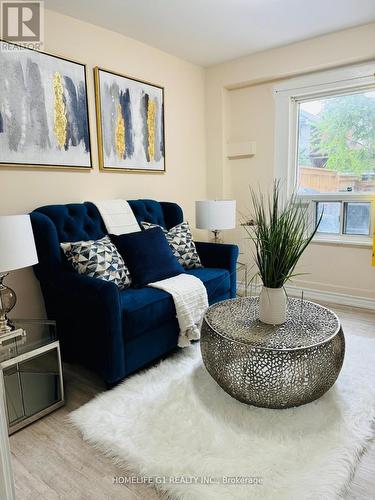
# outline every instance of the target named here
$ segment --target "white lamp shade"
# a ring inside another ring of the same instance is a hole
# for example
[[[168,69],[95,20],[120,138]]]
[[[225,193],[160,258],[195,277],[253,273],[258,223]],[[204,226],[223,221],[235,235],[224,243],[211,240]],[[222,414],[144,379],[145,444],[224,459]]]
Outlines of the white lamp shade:
[[[17,269],[28,267],[37,263],[38,261],[33,232],[29,215],[13,215],[9,216],[0,216],[0,273],[8,272]]]
[[[196,227],[199,229],[218,230],[233,229],[236,225],[236,200],[204,200],[202,201],[196,201]]]

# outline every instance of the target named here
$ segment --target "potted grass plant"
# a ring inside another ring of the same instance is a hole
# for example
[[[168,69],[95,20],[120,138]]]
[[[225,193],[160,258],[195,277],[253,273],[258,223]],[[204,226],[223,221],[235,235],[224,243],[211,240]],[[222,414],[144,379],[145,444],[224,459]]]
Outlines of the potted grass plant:
[[[295,268],[301,256],[317,231],[322,215],[317,221],[313,222],[309,219],[307,206],[302,204],[295,193],[286,198],[282,198],[280,182],[276,181],[273,187],[272,195],[265,196],[259,191],[258,193],[251,189],[251,198],[253,206],[253,225],[248,231],[250,238],[254,244],[254,259],[258,270],[255,276],[259,276],[263,284],[260,295],[259,316],[262,322],[270,324],[283,324],[286,319],[286,296],[284,286],[287,281],[296,275]]]

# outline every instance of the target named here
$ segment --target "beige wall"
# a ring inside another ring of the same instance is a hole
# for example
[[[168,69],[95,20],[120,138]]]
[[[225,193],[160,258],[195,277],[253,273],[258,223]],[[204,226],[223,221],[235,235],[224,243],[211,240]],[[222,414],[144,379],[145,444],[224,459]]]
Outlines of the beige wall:
[[[271,182],[273,174],[273,128],[274,110],[270,82],[303,73],[375,58],[375,24],[349,30],[257,54],[212,67],[205,70],[129,38],[53,12],[46,11],[46,50],[88,64],[88,92],[94,168],[91,172],[79,172],[36,170],[0,170],[0,185],[2,189],[0,200],[0,214],[25,213],[42,204],[74,202],[92,198],[124,197],[128,199],[142,197],[176,201],[182,205],[188,219],[194,223],[194,200],[207,197],[232,197],[238,200],[239,209],[246,214],[248,207],[248,184],[266,186]],[[92,68],[96,65],[160,84],[165,86],[167,174],[138,174],[98,173],[95,115]],[[302,284],[314,288],[375,298],[375,270],[369,266],[370,251],[366,249],[313,245],[307,252],[302,263],[305,270],[312,273]],[[39,317],[44,314],[39,288],[32,270],[15,271],[7,282],[16,289],[19,300],[14,313],[19,316]],[[225,160],[225,145],[228,140],[256,140],[258,153],[251,159]],[[239,229],[227,234],[227,241],[237,241],[245,250],[244,233]]]
[[[272,88],[276,81],[300,74],[375,58],[375,23],[362,27],[344,31],[246,57],[209,68],[206,73],[207,155],[208,192],[211,197],[228,197],[237,199],[239,211],[245,214],[250,210],[248,185],[267,189],[271,186],[274,173],[274,103]],[[375,299],[375,269],[370,265],[371,248],[361,248],[312,244],[301,260],[300,271],[310,273],[294,281],[296,286]],[[252,158],[229,160],[225,158],[225,146],[229,142],[256,141],[256,155]],[[244,230],[239,228],[226,234],[226,241],[237,241],[246,255],[241,258],[251,260]]]
[[[26,213],[43,204],[75,202],[97,198],[152,198],[160,200],[176,201],[183,207],[187,219],[193,222],[194,210],[194,200],[206,197],[204,98],[204,69],[194,65],[134,40],[109,31],[47,10],[45,25],[45,51],[75,59],[88,65],[88,95],[94,168],[91,172],[19,170],[0,170],[0,214]],[[98,168],[94,97],[92,68],[96,65],[165,86],[165,121],[167,174],[99,173]],[[38,285],[30,269],[12,273],[7,282],[16,289],[19,300],[15,310],[15,315],[37,317],[44,313]]]

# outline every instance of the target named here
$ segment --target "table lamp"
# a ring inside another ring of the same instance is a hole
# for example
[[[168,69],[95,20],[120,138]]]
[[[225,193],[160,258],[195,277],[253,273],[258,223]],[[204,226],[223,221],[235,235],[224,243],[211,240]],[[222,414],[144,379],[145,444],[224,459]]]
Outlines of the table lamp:
[[[31,266],[38,262],[37,254],[34,239],[31,223],[29,215],[12,215],[10,216],[0,216],[0,336],[8,333],[13,329],[8,320],[7,315],[16,304],[16,294],[12,289],[4,285],[3,281],[10,271]]]
[[[214,242],[219,243],[219,234],[221,230],[232,229],[236,226],[236,200],[204,200],[202,201],[196,201],[196,227],[199,229],[207,229],[212,231],[214,235]]]

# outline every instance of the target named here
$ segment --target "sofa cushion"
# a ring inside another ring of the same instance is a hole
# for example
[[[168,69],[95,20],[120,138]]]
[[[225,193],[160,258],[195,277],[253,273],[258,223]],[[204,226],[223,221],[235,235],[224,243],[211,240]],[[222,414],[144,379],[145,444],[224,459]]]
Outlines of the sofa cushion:
[[[80,241],[97,240],[105,236],[107,233],[104,223],[98,210],[94,204],[89,201],[84,203],[77,203],[62,205],[51,205],[38,208],[34,211],[46,215],[54,225],[57,233],[57,238],[59,242],[73,242]]]
[[[108,236],[106,236],[98,240],[59,243],[73,269],[80,274],[84,274],[90,277],[96,278],[115,283],[121,289],[129,287],[131,283],[129,271],[124,262],[123,258]]]
[[[185,272],[183,268],[176,259],[165,237],[161,227],[156,227],[148,231],[138,232],[120,235],[110,235],[111,239],[119,251],[129,269],[132,281],[134,287],[140,288],[154,282],[172,277]]]
[[[128,202],[139,224],[143,221],[146,221],[150,223],[159,225],[165,228],[166,224],[162,206],[160,202],[154,200],[144,199],[138,200],[129,200]]]
[[[207,291],[210,303],[215,297],[223,295],[230,291],[231,284],[229,271],[224,269],[210,268],[201,268],[197,269],[186,270],[186,273],[195,276],[203,281]]]
[[[135,338],[144,333],[150,329],[154,329],[173,318],[176,314],[172,297],[168,293],[161,290],[149,287],[139,288],[141,289],[130,288],[121,292],[120,297],[122,310],[124,330],[124,334],[126,338]]]
[[[189,269],[198,268],[202,267],[199,255],[198,255],[190,228],[188,222],[183,222],[168,230],[161,228],[164,232],[166,238],[174,254],[178,261],[184,268]],[[143,221],[141,223],[142,228],[148,230],[157,227],[162,227]]]
[[[148,287],[139,289],[130,288],[120,293],[122,311],[124,323],[124,334],[126,338],[135,338],[152,328],[155,328],[167,322],[176,315],[173,300],[170,294],[161,290]],[[206,287],[210,304],[216,302],[217,297],[229,298],[230,283],[229,272],[223,269],[203,268],[185,271],[201,279]]]

